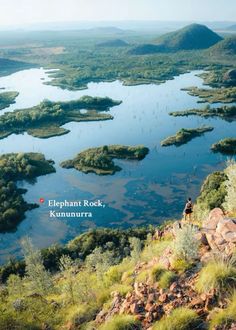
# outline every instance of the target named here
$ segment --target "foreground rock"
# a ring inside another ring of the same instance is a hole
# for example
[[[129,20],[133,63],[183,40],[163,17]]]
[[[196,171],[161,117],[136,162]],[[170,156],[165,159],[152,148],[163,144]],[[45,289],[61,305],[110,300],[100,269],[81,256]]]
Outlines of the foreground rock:
[[[214,253],[224,253],[227,255],[232,255],[236,247],[236,219],[229,218],[224,215],[223,211],[219,208],[215,208],[215,209],[211,211],[207,219],[203,223],[203,231],[205,234],[209,245]]]

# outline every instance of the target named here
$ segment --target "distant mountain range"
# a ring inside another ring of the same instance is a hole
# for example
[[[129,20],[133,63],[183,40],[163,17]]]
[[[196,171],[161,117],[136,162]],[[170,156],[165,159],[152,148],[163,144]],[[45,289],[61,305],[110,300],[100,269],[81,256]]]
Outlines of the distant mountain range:
[[[236,24],[232,25],[226,29],[229,31],[236,31]]]

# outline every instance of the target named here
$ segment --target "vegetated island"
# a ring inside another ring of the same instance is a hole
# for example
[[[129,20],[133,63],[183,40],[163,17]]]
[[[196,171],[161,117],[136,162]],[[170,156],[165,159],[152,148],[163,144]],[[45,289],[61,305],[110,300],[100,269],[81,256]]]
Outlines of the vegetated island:
[[[115,165],[113,161],[114,158],[118,159],[141,160],[145,158],[149,151],[149,149],[141,145],[135,146],[109,145],[111,146],[104,146],[95,148],[91,148],[81,152],[74,159],[65,161],[60,164],[64,168],[74,168],[85,173],[94,173],[98,175],[111,175],[122,169],[119,166]]]
[[[22,196],[27,190],[17,188],[17,181],[22,180],[31,180],[36,178],[36,177],[55,172],[52,160],[46,160],[42,154],[38,153],[11,153],[0,156],[0,232],[5,232],[14,230],[20,221],[24,219],[24,213],[28,210],[38,207],[38,204],[29,204],[24,200]]]
[[[207,89],[200,89],[197,87],[190,87],[188,88],[184,88],[181,90],[186,91],[187,91],[189,95],[198,97],[201,99],[197,102],[200,103],[207,103],[205,102],[212,103],[231,103],[236,102],[236,87],[221,88]]]
[[[18,134],[26,132],[30,135],[40,138],[47,138],[66,134],[70,131],[61,127],[61,126],[69,122],[94,121],[108,120],[113,119],[113,115],[102,113],[99,112],[107,111],[112,107],[120,104],[120,101],[115,101],[107,97],[104,98],[85,96],[78,100],[67,102],[52,102],[48,100],[45,100],[36,106],[28,109],[17,110],[13,112],[8,112],[0,117],[0,140],[14,133]],[[80,110],[88,110],[85,112]]]
[[[236,138],[225,138],[227,139],[223,139],[216,143],[212,145],[211,150],[214,152],[219,152],[223,154],[230,155],[235,155],[236,153]]]
[[[203,127],[192,129],[187,129],[183,128],[179,130],[176,134],[165,139],[161,142],[161,146],[167,146],[174,145],[179,146],[183,144],[185,144],[194,138],[200,136],[206,132],[209,132],[213,130],[215,128],[211,127],[209,127],[205,126],[207,127]]]
[[[11,91],[13,92],[6,92],[0,93],[0,110],[2,110],[10,106],[10,105],[15,103],[15,101],[16,97],[20,94],[17,92]]]
[[[236,106],[232,105],[234,106],[224,106],[215,108],[211,108],[208,106],[203,109],[191,109],[183,111],[170,112],[169,115],[176,117],[180,116],[190,116],[194,115],[204,117],[219,117],[226,120],[232,121],[232,120],[236,119]]]

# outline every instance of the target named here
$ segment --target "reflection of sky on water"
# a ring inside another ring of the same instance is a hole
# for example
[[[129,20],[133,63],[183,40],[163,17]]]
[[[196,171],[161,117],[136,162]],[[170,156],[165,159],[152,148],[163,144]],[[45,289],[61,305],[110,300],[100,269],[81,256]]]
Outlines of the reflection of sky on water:
[[[26,134],[10,136],[6,139],[0,141],[0,153],[26,151],[43,152],[47,158],[55,160],[57,173],[38,178],[34,185],[25,182],[18,185],[29,189],[25,197],[28,202],[38,202],[39,198],[63,200],[102,199],[106,205],[105,209],[93,209],[93,218],[75,219],[53,219],[48,217],[48,208],[46,203],[37,209],[27,212],[26,218],[19,226],[15,233],[4,234],[0,235],[0,246],[2,259],[19,253],[19,240],[22,236],[30,235],[37,246],[47,246],[55,242],[64,242],[89,228],[97,226],[112,227],[126,227],[150,223],[158,224],[167,219],[173,219],[181,216],[185,199],[189,196],[196,197],[203,179],[212,171],[223,167],[226,157],[209,152],[211,144],[222,138],[235,135],[235,124],[215,118],[206,119],[199,117],[170,117],[169,112],[205,106],[197,103],[198,98],[189,95],[180,88],[196,85],[202,87],[202,81],[194,72],[182,75],[161,85],[124,86],[118,81],[111,83],[90,83],[87,90],[79,91],[69,91],[42,84],[49,79],[43,69],[32,69],[19,72],[9,76],[0,78],[0,87],[6,87],[6,90],[16,90],[20,92],[15,104],[5,111],[11,111],[18,108],[26,108],[37,104],[45,98],[55,101],[77,99],[82,95],[101,96],[107,96],[124,102],[110,111],[115,120],[100,122],[78,123],[70,123],[63,126],[72,131],[64,136],[47,139],[37,139]],[[86,148],[100,146],[106,144],[126,144],[130,145],[143,144],[150,148],[150,154],[141,162],[116,160],[116,163],[124,169],[112,176],[97,176],[93,174],[86,175],[75,170],[68,170],[60,168],[59,163],[63,160],[74,157],[78,152]],[[160,141],[183,127],[188,128],[198,127],[204,124],[215,126],[214,131],[193,140],[189,143],[180,147],[174,147],[160,148]]]

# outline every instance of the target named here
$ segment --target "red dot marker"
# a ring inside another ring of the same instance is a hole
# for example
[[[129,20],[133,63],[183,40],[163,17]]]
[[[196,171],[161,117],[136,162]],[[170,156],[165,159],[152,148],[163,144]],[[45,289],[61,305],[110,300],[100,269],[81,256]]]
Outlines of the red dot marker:
[[[44,203],[45,200],[43,199],[45,198],[41,198],[39,199],[40,203]]]

